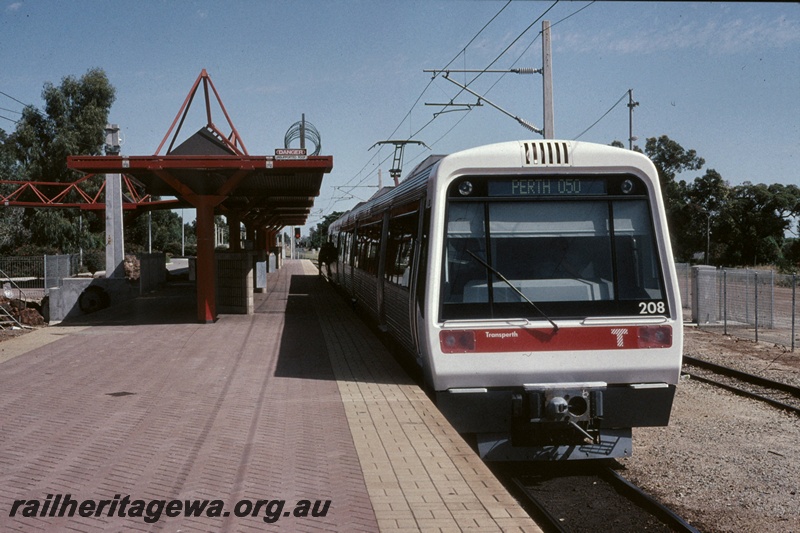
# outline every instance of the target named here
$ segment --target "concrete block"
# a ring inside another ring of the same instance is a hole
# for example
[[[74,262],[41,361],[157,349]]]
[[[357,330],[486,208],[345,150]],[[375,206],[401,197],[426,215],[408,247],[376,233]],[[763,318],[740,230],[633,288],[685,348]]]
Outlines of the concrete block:
[[[701,265],[692,267],[692,321],[698,324],[714,324],[719,323],[718,270],[714,267]]]
[[[47,317],[50,324],[92,313],[134,298],[139,295],[139,282],[122,278],[65,278],[60,287],[49,289]]]

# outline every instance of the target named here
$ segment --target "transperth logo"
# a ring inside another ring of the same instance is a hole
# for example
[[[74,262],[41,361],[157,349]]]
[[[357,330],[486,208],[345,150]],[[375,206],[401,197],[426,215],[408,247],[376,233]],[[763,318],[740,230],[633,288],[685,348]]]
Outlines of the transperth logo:
[[[616,329],[611,329],[611,334],[616,336],[617,347],[624,347],[624,336],[628,334],[628,328],[618,328]]]

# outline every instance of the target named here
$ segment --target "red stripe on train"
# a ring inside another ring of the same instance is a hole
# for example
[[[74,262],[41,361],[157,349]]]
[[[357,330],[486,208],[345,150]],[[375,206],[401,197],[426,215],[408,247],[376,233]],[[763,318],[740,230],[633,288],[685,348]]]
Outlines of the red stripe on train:
[[[453,329],[440,331],[440,345],[443,353],[478,353],[501,352],[555,351],[602,350],[658,348],[668,348],[672,346],[672,326],[658,325],[660,326],[627,326],[560,328],[556,331],[552,328],[477,329],[471,330]]]

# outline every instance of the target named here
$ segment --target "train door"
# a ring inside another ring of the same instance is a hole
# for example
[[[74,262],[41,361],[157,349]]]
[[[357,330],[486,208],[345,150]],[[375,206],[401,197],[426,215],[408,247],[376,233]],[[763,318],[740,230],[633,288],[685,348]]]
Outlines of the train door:
[[[342,233],[339,231],[329,237],[330,242],[335,246],[336,252],[335,260],[332,261],[330,266],[331,274],[331,280],[336,284],[341,284],[341,278],[340,274],[341,266],[340,260],[342,243]]]
[[[355,227],[345,228],[343,235],[343,243],[340,251],[341,271],[341,283],[346,293],[353,294],[353,250],[355,235]]]
[[[388,233],[390,213],[387,209],[383,216],[380,241],[378,253],[378,265],[376,295],[377,305],[378,326],[382,331],[386,331],[386,317],[384,291],[384,281],[386,269],[386,258]]]
[[[409,305],[409,314],[411,334],[416,353],[413,355],[421,362],[421,351],[419,332],[419,322],[424,319],[424,299],[426,285],[428,246],[428,236],[430,221],[430,208],[425,208],[426,197],[422,197],[419,203],[419,215],[417,238],[415,244],[413,270],[412,269]]]

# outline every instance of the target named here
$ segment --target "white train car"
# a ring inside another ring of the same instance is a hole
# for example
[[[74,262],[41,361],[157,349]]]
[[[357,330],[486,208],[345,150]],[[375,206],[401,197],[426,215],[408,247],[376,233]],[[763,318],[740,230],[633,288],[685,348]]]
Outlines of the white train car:
[[[474,436],[480,455],[488,460],[553,460],[621,457],[631,455],[632,427],[668,425],[682,358],[682,313],[664,209],[656,169],[645,155],[615,147],[571,141],[537,140],[499,143],[427,159],[396,187],[384,189],[331,224],[329,237],[339,252],[330,277],[385,331],[415,357],[424,374],[426,387],[443,413],[458,431]]]

